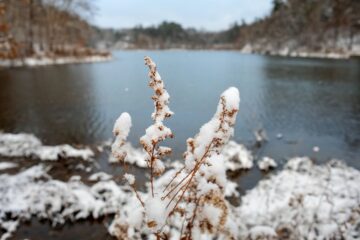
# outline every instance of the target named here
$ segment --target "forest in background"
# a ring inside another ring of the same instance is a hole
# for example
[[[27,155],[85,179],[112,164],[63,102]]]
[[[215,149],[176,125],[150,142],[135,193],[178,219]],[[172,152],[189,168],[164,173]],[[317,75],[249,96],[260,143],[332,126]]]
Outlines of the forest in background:
[[[236,43],[238,47],[242,48],[246,51],[252,51],[252,52],[288,54],[292,51],[303,52],[310,52],[335,53],[344,54],[348,53],[353,54],[360,54],[360,1],[354,0],[274,0],[272,11],[270,15],[249,25],[245,25],[240,28],[239,36]]]
[[[233,49],[248,53],[255,53],[283,55],[319,54],[324,57],[328,54],[336,54],[347,57],[360,54],[360,1],[356,0],[273,0],[273,6],[271,12],[266,16],[251,23],[243,21],[231,24],[228,29],[222,31],[214,32],[192,28],[184,28],[181,24],[169,21],[165,21],[155,26],[137,26],[127,29],[103,29],[93,25],[91,21],[95,13],[94,1],[87,0],[0,0],[0,58],[7,59],[16,59],[31,56],[45,56],[49,57],[68,56],[85,56],[109,54],[105,51],[95,50],[98,49]]]
[[[92,39],[94,27],[88,21],[94,13],[94,7],[91,0],[0,0],[0,58],[7,59],[14,59],[32,56],[45,56],[49,57],[70,56],[80,57],[85,56],[89,56],[100,53],[92,48],[93,44]]]
[[[202,31],[192,28],[185,28],[174,22],[163,22],[156,26],[145,27],[139,26],[129,29],[96,29],[98,39],[106,46],[117,49],[136,49],[140,48],[155,49],[183,48],[188,49],[237,49],[246,52],[251,52],[267,54],[289,55],[293,52],[298,53],[306,52],[313,53],[331,53],[355,55],[360,55],[360,1],[356,0],[274,0],[272,10],[268,15],[249,24],[243,21],[239,23],[233,23],[227,30],[216,32]]]

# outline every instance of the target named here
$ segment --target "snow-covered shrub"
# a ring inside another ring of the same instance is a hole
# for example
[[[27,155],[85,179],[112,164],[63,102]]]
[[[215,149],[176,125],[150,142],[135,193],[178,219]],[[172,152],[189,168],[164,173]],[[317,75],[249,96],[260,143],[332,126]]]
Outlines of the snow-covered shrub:
[[[240,101],[238,88],[232,87],[228,89],[221,95],[216,112],[212,119],[201,127],[199,133],[193,138],[187,139],[187,149],[184,155],[184,164],[170,174],[164,174],[165,166],[161,159],[172,152],[170,147],[159,146],[160,142],[173,136],[172,131],[164,125],[163,121],[174,114],[169,107],[169,95],[157,70],[156,65],[149,57],[145,57],[145,63],[149,68],[150,86],[155,92],[153,97],[155,108],[152,117],[154,123],[146,129],[146,134],[139,140],[143,147],[148,154],[146,162],[150,171],[150,185],[148,193],[138,193],[134,187],[135,179],[134,175],[126,174],[125,178],[133,189],[143,208],[138,219],[144,219],[143,225],[136,221],[136,226],[131,226],[132,219],[115,219],[112,226],[113,232],[119,239],[130,238],[134,236],[134,229],[145,225],[156,239],[199,239],[212,236],[222,239],[235,239],[237,235],[237,228],[225,196],[225,191],[227,183],[226,168],[224,161],[225,157],[222,153],[223,147],[234,133],[233,127],[235,123]],[[120,161],[127,157],[123,147],[131,125],[131,118],[127,113],[123,113],[115,123],[114,132],[116,139],[112,149],[113,155]]]

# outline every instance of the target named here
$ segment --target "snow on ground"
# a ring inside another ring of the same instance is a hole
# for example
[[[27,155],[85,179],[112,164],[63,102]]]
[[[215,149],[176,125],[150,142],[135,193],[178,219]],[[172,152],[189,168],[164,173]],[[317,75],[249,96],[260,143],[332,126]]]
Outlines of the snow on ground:
[[[326,165],[314,165],[309,158],[295,158],[288,161],[283,170],[267,179],[260,181],[256,187],[245,194],[241,199],[241,205],[232,209],[237,218],[236,224],[239,231],[238,239],[276,239],[280,237],[290,239],[328,239],[342,235],[345,239],[358,239],[360,224],[360,172],[337,161],[332,161]],[[15,175],[4,174],[0,175],[0,227],[7,231],[0,239],[7,239],[17,227],[20,220],[29,219],[33,216],[40,218],[49,219],[55,224],[62,224],[67,220],[73,221],[90,217],[97,218],[101,216],[116,213],[120,217],[118,221],[130,222],[132,226],[140,226],[141,233],[131,228],[125,230],[137,239],[142,234],[149,233],[143,222],[142,208],[139,202],[126,184],[119,186],[114,181],[97,178],[101,180],[90,187],[78,180],[65,182],[52,179],[47,173],[47,168],[43,165],[37,165]],[[109,227],[109,231],[113,233],[118,230],[114,224]],[[155,183],[156,186],[164,185],[160,177]],[[179,230],[175,227],[171,230],[175,237]],[[173,175],[176,170],[170,170],[164,174]],[[142,199],[146,199],[146,194],[139,192]],[[92,176],[103,175],[99,173]]]
[[[274,159],[273,159],[269,157],[266,156],[264,157],[258,162],[258,166],[260,170],[265,171],[270,171],[268,170],[273,169],[277,167],[277,164]]]
[[[239,234],[236,238],[249,240],[262,239],[320,240],[327,239],[360,239],[360,172],[338,161],[332,161],[325,165],[315,166],[308,157],[302,158],[293,158],[285,165],[285,169],[267,179],[260,181],[257,186],[241,197],[241,205],[237,207],[232,206],[232,211],[236,217],[235,224]],[[110,233],[125,237],[126,232],[131,239],[141,239],[141,234],[147,234],[146,225],[142,222],[142,215],[137,214],[137,227],[140,231],[128,226],[134,226],[128,221],[134,221],[130,214],[120,214],[123,218],[117,218],[109,228]],[[162,180],[167,179],[175,174],[176,170],[170,170],[155,182],[155,188],[165,185],[167,181]],[[172,226],[170,231],[173,236],[169,239],[178,239],[179,233],[179,226]],[[141,206],[136,207],[130,205],[125,207],[129,213],[135,210],[140,211]],[[213,239],[210,235],[208,239]]]
[[[0,171],[3,170],[4,170],[17,167],[18,165],[18,164],[10,162],[0,162]]]
[[[57,160],[61,158],[80,158],[84,160],[91,160],[94,155],[93,151],[89,148],[81,149],[77,149],[67,144],[55,146],[50,146],[42,145],[41,141],[32,134],[18,133],[20,134],[0,133],[0,156],[7,157],[31,157],[42,160],[46,160],[53,161]]]
[[[11,232],[15,231],[19,220],[29,219],[33,216],[44,219],[48,219],[52,221],[53,225],[60,224],[64,224],[66,220],[73,220],[84,219],[90,217],[96,218],[108,214],[116,213],[121,207],[125,203],[131,199],[131,192],[122,187],[118,186],[114,181],[100,181],[90,187],[79,181],[74,181],[64,182],[52,179],[47,173],[47,169],[42,165],[37,165],[15,175],[4,174],[0,175],[0,227],[9,233],[3,235],[0,239],[5,239],[11,235]]]
[[[252,234],[259,233],[258,226],[264,226],[266,231],[261,232],[269,232],[269,238],[275,231],[278,238],[295,239],[360,239],[360,172],[338,161],[334,160],[325,165],[318,166],[313,164],[309,158],[303,158],[293,158],[285,165],[285,169],[265,180],[260,181],[256,187],[245,194],[242,198],[242,204],[237,210],[240,222],[244,225],[245,231]]]
[[[98,172],[96,173],[95,173],[90,176],[89,176],[88,180],[93,181],[106,181],[112,179],[112,175],[110,175],[104,172]]]
[[[266,179],[260,181],[257,186],[241,197],[241,205],[237,207],[232,206],[232,211],[237,216],[235,224],[239,230],[238,239],[275,239],[279,238],[294,239],[356,239],[360,239],[360,172],[338,161],[334,160],[325,165],[314,165],[308,157],[290,159],[282,170]],[[88,178],[94,185],[88,186],[81,182],[81,178],[76,176],[65,182],[53,179],[46,172],[50,169],[44,165],[36,165],[14,175],[0,174],[0,227],[5,232],[0,239],[6,239],[16,230],[21,220],[28,219],[34,216],[51,220],[55,224],[63,224],[67,220],[73,221],[90,217],[94,218],[115,213],[120,217],[109,227],[110,234],[119,231],[115,223],[128,223],[132,226],[140,226],[141,232],[128,227],[125,231],[136,239],[140,239],[141,234],[149,234],[142,217],[143,211],[141,206],[135,195],[126,184],[119,186],[112,180],[112,176],[103,172],[95,173]],[[43,146],[39,139],[29,134],[8,134],[0,133],[0,155],[8,157],[34,157],[44,160],[55,160],[61,157],[79,157],[88,160],[94,153],[88,149],[79,150],[68,145],[52,146]],[[251,152],[242,145],[231,141],[224,150],[226,168],[230,170],[249,168],[253,166],[253,158]],[[145,154],[142,149],[137,149],[128,144],[128,162],[142,167],[146,167]],[[179,161],[172,164],[173,169],[168,171],[154,183],[156,188],[162,188],[178,169],[183,167],[183,163]],[[227,196],[239,196],[234,182],[228,182],[225,192]],[[9,162],[0,162],[0,169],[4,169],[17,166]],[[170,229],[174,237],[179,235],[178,228],[174,227]],[[142,199],[146,199],[146,194],[138,192]]]
[[[224,146],[223,150],[223,154],[225,157],[225,164],[227,169],[233,171],[243,169],[249,169],[253,167],[253,158],[252,154],[244,145],[236,143],[235,141],[229,141],[227,145]]]

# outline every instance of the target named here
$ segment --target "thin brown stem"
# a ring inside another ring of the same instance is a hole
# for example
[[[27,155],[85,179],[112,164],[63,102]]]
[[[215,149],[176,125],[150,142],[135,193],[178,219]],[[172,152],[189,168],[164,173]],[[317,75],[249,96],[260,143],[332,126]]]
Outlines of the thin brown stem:
[[[169,207],[171,203],[175,198],[180,191],[185,187],[182,194],[181,195],[174,208],[172,209],[174,210],[182,198],[185,192],[186,192],[187,186],[189,186],[191,182],[192,179],[200,167],[203,162],[204,162],[206,158],[205,158],[210,150],[212,143],[213,145],[214,140],[215,139],[213,139],[206,149],[206,151],[199,161],[196,163],[194,167],[181,181],[164,196],[163,199],[166,197],[173,191],[186,179],[190,176],[191,176],[187,183],[184,184],[175,194],[171,199],[167,205],[167,207]]]
[[[171,180],[166,186],[163,191],[163,194],[175,179],[185,168],[185,166],[183,167],[179,170],[178,170],[174,176]]]
[[[139,194],[136,189],[135,184],[131,184],[133,185],[130,185],[135,193],[137,198],[140,202],[143,207],[145,208],[144,202],[142,200]]]
[[[195,200],[196,203],[195,208],[193,212],[193,214],[190,221],[187,226],[187,231],[185,235],[185,239],[191,239],[192,237],[192,233],[191,231],[194,226],[194,222],[195,220],[198,207],[199,206],[200,198],[199,198]]]
[[[154,175],[153,164],[155,159],[154,154],[156,148],[156,144],[158,143],[153,143],[153,146],[151,154],[149,154],[150,158],[150,175],[151,191],[153,199],[154,197],[154,188],[153,184],[154,180]]]
[[[192,171],[190,171],[184,178],[171,189],[166,195],[161,198],[164,199],[169,196],[171,192],[172,192],[176,189],[177,189],[178,186],[182,184],[183,181],[191,175]]]

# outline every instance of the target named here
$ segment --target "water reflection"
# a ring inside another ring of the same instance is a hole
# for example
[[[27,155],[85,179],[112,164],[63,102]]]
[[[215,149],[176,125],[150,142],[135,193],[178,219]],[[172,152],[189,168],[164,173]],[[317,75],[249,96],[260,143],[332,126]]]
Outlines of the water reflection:
[[[325,151],[313,156],[325,159],[333,157],[351,159],[355,166],[360,167],[358,162],[359,150],[354,148],[349,151],[344,151],[344,148],[348,149],[350,141],[344,141],[344,137],[357,141],[360,136],[359,85],[360,76],[356,61],[338,61],[307,59],[283,59],[267,57],[268,61],[264,67],[265,89],[264,101],[268,105],[264,110],[267,118],[266,122],[271,124],[270,131],[275,132],[285,132],[287,137],[298,141],[297,147],[292,155],[308,155],[311,150],[312,146],[319,146]]]
[[[99,137],[97,134],[102,128],[99,110],[94,107],[96,100],[93,90],[91,75],[87,69],[86,65],[77,66],[63,66],[29,69],[18,69],[1,71],[1,83],[0,94],[1,98],[0,111],[0,127],[6,131],[14,132],[18,132],[22,131],[36,134],[45,142],[51,144],[55,144],[67,142],[75,143],[90,143],[96,141]]]

